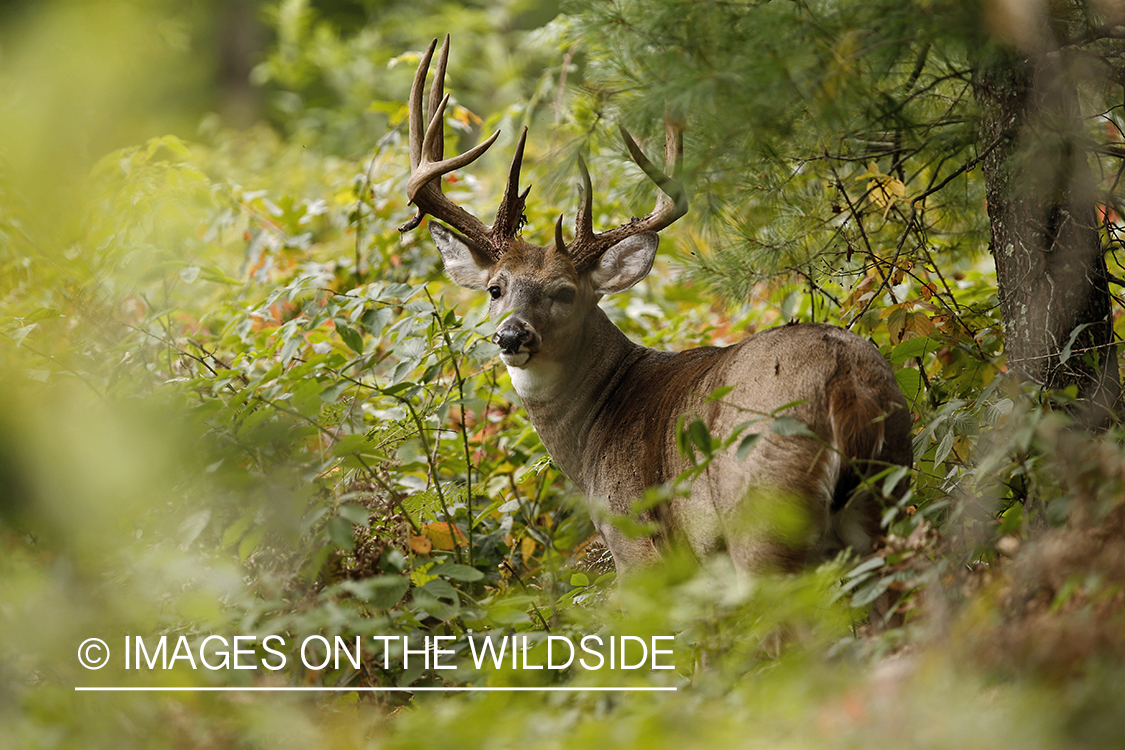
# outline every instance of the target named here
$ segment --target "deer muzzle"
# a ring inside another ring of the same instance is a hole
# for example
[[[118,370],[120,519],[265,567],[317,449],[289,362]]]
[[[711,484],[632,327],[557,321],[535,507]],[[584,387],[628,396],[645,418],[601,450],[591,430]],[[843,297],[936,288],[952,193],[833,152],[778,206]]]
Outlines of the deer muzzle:
[[[492,341],[500,347],[502,360],[507,364],[519,366],[525,363],[530,356],[538,347],[538,336],[535,332],[524,320],[517,318],[509,318],[503,322],[500,327],[492,337]]]

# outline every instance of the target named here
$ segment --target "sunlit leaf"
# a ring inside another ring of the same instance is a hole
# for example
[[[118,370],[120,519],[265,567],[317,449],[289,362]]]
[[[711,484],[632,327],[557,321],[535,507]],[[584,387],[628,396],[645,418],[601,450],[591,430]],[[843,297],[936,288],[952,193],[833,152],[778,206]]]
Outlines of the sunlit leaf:
[[[468,540],[465,534],[457,525],[447,522],[434,522],[425,525],[423,529],[425,534],[435,549],[446,550],[453,550],[455,546],[460,547],[468,544]]]

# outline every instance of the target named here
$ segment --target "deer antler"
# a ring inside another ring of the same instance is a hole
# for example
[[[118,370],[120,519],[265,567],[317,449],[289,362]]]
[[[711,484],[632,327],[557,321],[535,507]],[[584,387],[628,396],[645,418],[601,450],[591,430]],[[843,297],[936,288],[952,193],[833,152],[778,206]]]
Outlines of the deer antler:
[[[450,39],[447,34],[440,54],[429,98],[429,117],[426,121],[421,107],[426,76],[438,41],[433,40],[420,62],[412,85],[409,103],[409,143],[411,163],[411,174],[407,184],[407,197],[418,209],[417,215],[400,228],[400,232],[412,230],[420,224],[424,215],[428,214],[450,225],[495,260],[505,252],[522,225],[525,201],[529,189],[519,194],[518,183],[526,136],[526,127],[519,140],[512,163],[506,190],[492,227],[487,227],[479,220],[446,197],[441,190],[441,177],[474,161],[492,145],[499,135],[499,131],[465,153],[444,159],[443,115],[450,96],[443,93]]]
[[[581,205],[576,218],[575,239],[565,246],[562,240],[561,225],[556,225],[556,245],[571,255],[577,270],[581,272],[593,266],[607,249],[628,237],[647,231],[658,231],[668,226],[684,215],[688,208],[688,196],[682,184],[653,165],[627,131],[621,126],[620,131],[632,159],[659,188],[660,193],[653,211],[643,218],[630,220],[627,224],[596,234],[592,227],[592,190],[589,172],[583,160],[579,156],[579,166],[583,180]],[[666,168],[678,178],[682,171],[682,140],[683,122],[670,114],[666,119],[665,138]]]

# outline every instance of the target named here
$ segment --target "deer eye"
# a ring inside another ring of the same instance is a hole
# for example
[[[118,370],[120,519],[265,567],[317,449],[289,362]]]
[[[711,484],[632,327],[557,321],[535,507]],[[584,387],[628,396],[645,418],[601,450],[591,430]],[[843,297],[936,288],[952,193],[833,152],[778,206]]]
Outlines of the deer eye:
[[[575,289],[568,287],[561,289],[555,293],[554,298],[557,301],[563,304],[571,304],[575,301],[576,295]]]
[[[502,291],[499,286],[493,285],[488,288],[488,291],[492,299],[499,299],[502,295]]]

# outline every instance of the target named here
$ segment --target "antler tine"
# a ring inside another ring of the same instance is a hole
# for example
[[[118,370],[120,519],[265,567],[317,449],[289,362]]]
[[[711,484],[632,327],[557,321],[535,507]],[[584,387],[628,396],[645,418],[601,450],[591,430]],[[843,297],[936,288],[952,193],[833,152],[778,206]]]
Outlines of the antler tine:
[[[590,175],[584,159],[579,153],[578,158],[579,169],[582,179],[582,186],[580,190],[580,207],[576,217],[574,246],[578,247],[593,241],[595,237],[592,226],[592,185]]]
[[[448,101],[448,95],[443,96],[445,75],[447,66],[450,41],[450,35],[447,34],[444,40],[435,71],[429,98],[427,110],[430,114],[430,128],[435,120],[439,123],[431,149],[427,154],[432,161],[439,161],[443,159],[444,151],[444,129],[441,125],[445,108]]]
[[[600,233],[594,233],[592,229],[592,192],[589,173],[580,157],[579,164],[583,179],[582,202],[576,222],[576,236],[569,248],[577,269],[581,271],[590,268],[608,248],[629,237],[647,231],[658,231],[672,224],[686,213],[688,208],[688,195],[679,180],[669,176],[650,161],[624,127],[620,127],[621,134],[632,159],[659,188],[660,193],[653,211],[641,219],[634,219],[625,225]],[[666,118],[665,139],[666,167],[679,177],[682,171],[682,121],[669,114]]]
[[[422,92],[427,72],[438,40],[434,39],[420,61],[412,86],[409,101],[408,119],[409,145],[412,172],[419,167],[423,157],[422,144],[422,138],[425,131],[424,114],[422,108]]]
[[[498,238],[511,238],[517,234],[522,224],[525,204],[530,186],[521,194],[519,190],[519,179],[525,147],[527,132],[526,126],[522,132],[514,153],[504,194],[491,230]]]
[[[658,216],[663,223],[653,226],[650,231],[659,231],[683,216],[688,209],[688,197],[681,183],[658,169],[646,156],[624,127],[620,125],[620,132],[633,160],[661,190],[656,207],[650,216],[655,220]],[[666,167],[678,178],[682,172],[682,136],[683,126],[668,115],[666,119],[665,137]]]
[[[448,54],[449,38],[447,34],[440,56],[430,96],[430,115],[428,123],[424,123],[422,100],[426,77],[437,42],[435,38],[420,61],[411,89],[408,118],[411,173],[407,183],[407,196],[418,208],[418,214],[399,229],[404,232],[417,227],[425,213],[447,223],[494,256],[499,250],[489,229],[478,219],[451,201],[442,193],[440,181],[441,176],[467,165],[484,153],[498,138],[500,131],[496,132],[483,142],[462,154],[444,160],[443,115],[448,102],[448,95],[442,96],[444,75]]]
[[[445,94],[431,111],[431,118],[425,132],[421,149],[425,159],[431,162],[442,162],[444,147],[444,112],[451,95]]]
[[[564,216],[560,214],[556,221],[554,231],[556,249],[562,252],[566,252],[566,244],[564,240],[562,229],[563,220]]]

